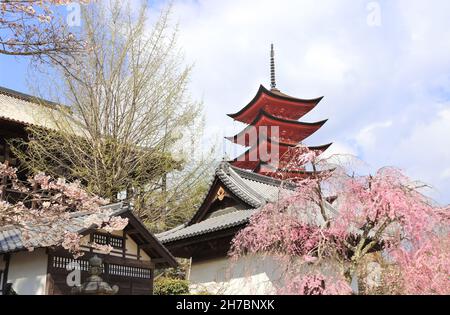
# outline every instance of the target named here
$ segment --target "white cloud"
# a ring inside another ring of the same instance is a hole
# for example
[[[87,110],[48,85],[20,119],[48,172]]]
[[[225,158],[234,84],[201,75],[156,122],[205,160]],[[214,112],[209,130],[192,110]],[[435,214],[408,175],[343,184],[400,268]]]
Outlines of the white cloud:
[[[337,49],[330,44],[325,42],[321,42],[312,44],[307,50],[303,61],[308,67],[311,72],[316,71],[328,73],[325,78],[333,82],[339,81],[344,79],[345,73],[349,68],[346,64],[344,56],[339,56]]]
[[[187,63],[195,63],[191,87],[193,95],[204,100],[207,130],[235,132],[242,128],[242,124],[234,123],[225,114],[237,111],[249,102],[256,92],[260,83],[269,84],[269,49],[271,41],[275,44],[277,80],[278,86],[283,92],[297,97],[308,98],[324,95],[324,100],[302,120],[309,121],[330,118],[326,125],[307,140],[307,144],[316,145],[332,141],[338,144],[334,147],[353,151],[374,168],[389,164],[399,166],[413,176],[418,176],[442,190],[441,202],[450,203],[450,184],[447,177],[441,177],[450,166],[447,112],[450,108],[450,48],[448,20],[450,0],[421,1],[380,1],[381,25],[372,27],[367,24],[369,0],[357,0],[344,3],[340,0],[311,1],[288,0],[280,1],[258,0],[251,1],[179,0],[174,2],[174,16],[180,27],[180,45],[185,52]]]
[[[450,102],[445,109],[440,110],[437,114],[433,115],[431,121],[420,123],[412,127],[410,135],[401,140],[394,151],[392,160],[397,161],[403,160],[401,166],[411,175],[432,185],[436,192],[436,196],[440,199],[447,200],[450,186]]]
[[[448,168],[445,170],[444,171],[441,176],[442,179],[445,179],[450,178],[450,168]]]
[[[376,133],[381,129],[387,128],[392,126],[392,120],[382,122],[369,124],[367,127],[365,127],[358,132],[355,138],[359,145],[361,146],[365,149],[373,149],[376,143],[377,137]]]
[[[322,154],[322,157],[327,158],[333,155],[339,154],[344,155],[350,155],[357,156],[357,152],[354,148],[347,144],[337,141],[333,143],[331,147]]]

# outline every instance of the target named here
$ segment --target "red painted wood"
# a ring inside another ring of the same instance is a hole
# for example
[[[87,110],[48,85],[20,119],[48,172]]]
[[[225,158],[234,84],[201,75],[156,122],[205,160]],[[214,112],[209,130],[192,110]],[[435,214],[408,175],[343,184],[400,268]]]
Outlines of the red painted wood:
[[[232,137],[227,137],[227,139],[237,144],[247,146],[251,146],[259,139],[263,139],[268,137],[276,141],[291,144],[299,143],[317,131],[327,120],[311,123],[307,123],[283,119],[273,116],[268,113],[261,111],[251,124],[245,128],[239,133]],[[272,127],[279,127],[277,129]]]
[[[272,91],[268,90],[261,85],[256,95],[251,102],[238,112],[234,114],[229,114],[229,116],[238,121],[250,124],[255,117],[256,117],[260,110],[264,110],[269,113],[276,116],[293,120],[297,120],[299,119],[315,107],[320,101],[322,97],[314,99],[300,99],[289,96],[277,91]]]

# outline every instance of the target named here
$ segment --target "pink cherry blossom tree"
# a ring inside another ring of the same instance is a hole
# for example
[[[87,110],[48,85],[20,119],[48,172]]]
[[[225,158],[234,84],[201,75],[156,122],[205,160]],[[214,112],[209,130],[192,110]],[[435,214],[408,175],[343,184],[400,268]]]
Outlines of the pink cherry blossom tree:
[[[370,263],[377,263],[380,268],[376,285],[378,292],[402,294],[450,294],[450,242],[449,209],[438,206],[420,192],[421,184],[413,181],[396,168],[382,168],[373,176],[349,176],[339,167],[330,167],[329,160],[322,159],[315,153],[302,146],[292,161],[292,165],[309,163],[314,171],[309,178],[296,180],[296,190],[285,190],[277,202],[268,204],[250,219],[248,226],[240,231],[233,240],[230,255],[234,260],[249,254],[268,255],[277,259],[282,267],[284,276],[279,285],[278,294],[335,294],[370,293],[371,284],[365,272]],[[327,171],[318,172],[326,166]]]
[[[44,57],[56,58],[59,54],[65,55],[82,49],[83,45],[69,29],[69,27],[62,17],[58,17],[54,10],[59,6],[65,5],[73,2],[86,3],[90,1],[86,0],[13,0],[0,0],[0,54],[23,56],[32,56],[37,58]]]
[[[123,230],[128,223],[128,219],[113,216],[105,210],[100,207],[108,202],[88,193],[81,187],[80,182],[67,183],[63,178],[55,180],[44,174],[40,173],[24,182],[20,181],[17,176],[17,170],[0,162],[0,227],[15,227],[21,230],[22,240],[27,248],[32,250],[31,237],[36,236],[36,230],[42,246],[56,246],[60,245],[67,249],[76,256],[82,255],[80,245],[88,245],[108,253],[112,247],[93,243],[89,244],[83,242],[82,236],[70,230],[73,212],[81,212],[86,216],[84,228],[99,228],[109,231]]]

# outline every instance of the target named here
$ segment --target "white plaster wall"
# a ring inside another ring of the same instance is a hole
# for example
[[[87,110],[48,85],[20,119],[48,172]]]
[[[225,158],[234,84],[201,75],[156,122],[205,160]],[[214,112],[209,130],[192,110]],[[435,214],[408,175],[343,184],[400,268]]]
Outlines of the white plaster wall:
[[[253,295],[258,294],[262,295],[269,294],[275,294],[275,285],[280,279],[280,268],[276,261],[268,257],[264,258],[255,256],[242,258],[235,262],[231,262],[228,258],[221,258],[192,263],[189,278],[191,286],[191,292],[196,293],[204,291],[214,294],[235,295],[244,294]]]
[[[38,249],[32,252],[24,251],[11,254],[11,259],[8,274],[8,282],[13,283],[13,289],[20,295],[44,295],[46,291],[47,261],[47,256],[44,249]]]
[[[278,260],[269,256],[248,256],[235,262],[225,257],[197,262],[192,263],[189,276],[191,293],[199,293],[206,291],[213,294],[236,295],[244,294],[253,295],[257,294],[261,295],[276,294],[276,287],[281,288],[285,279],[285,266]],[[323,262],[320,266],[304,265],[298,269],[298,274],[311,273],[315,269],[319,269],[321,273],[333,277],[340,273],[339,265],[331,261]]]

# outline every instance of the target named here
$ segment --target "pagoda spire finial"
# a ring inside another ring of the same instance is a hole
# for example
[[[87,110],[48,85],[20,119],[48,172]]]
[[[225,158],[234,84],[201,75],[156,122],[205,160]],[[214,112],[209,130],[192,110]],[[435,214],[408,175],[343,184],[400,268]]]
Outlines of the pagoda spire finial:
[[[273,90],[277,90],[276,86],[275,75],[275,69],[274,52],[274,47],[272,42],[271,46],[270,61],[270,69],[271,85],[271,89]]]

